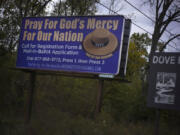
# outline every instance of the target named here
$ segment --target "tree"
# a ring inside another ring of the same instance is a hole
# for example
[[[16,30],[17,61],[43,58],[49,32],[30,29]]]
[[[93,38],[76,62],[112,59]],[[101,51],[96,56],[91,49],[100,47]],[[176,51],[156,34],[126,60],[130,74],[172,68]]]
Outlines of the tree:
[[[144,91],[146,88],[146,80],[144,79],[146,75],[145,68],[147,64],[147,60],[148,56],[147,48],[151,45],[151,39],[148,35],[148,34],[143,33],[143,34],[138,33],[134,33],[131,37],[128,54],[127,72],[127,76],[128,80],[131,80],[131,83],[113,83],[111,82],[106,84],[104,95],[104,109],[108,109],[105,111],[109,111],[116,120],[120,120],[125,118],[128,120],[135,121],[140,119],[145,121],[148,117],[148,111],[145,107],[145,100]],[[129,98],[129,97],[133,97],[134,98]]]
[[[45,1],[39,0],[4,0],[0,1],[0,64],[0,87],[1,85],[0,91],[1,95],[0,96],[0,108],[0,134],[9,134],[10,132],[14,134],[19,134],[9,130],[13,130],[12,128],[16,127],[17,123],[14,123],[12,118],[16,118],[24,115],[24,102],[25,96],[28,94],[25,94],[27,89],[26,86],[28,81],[27,74],[25,74],[21,72],[17,72],[13,70],[10,70],[9,67],[15,67],[15,63],[16,53],[19,36],[20,30],[21,20],[23,17],[32,16],[40,16],[45,15],[45,9],[46,5],[51,1],[49,0],[43,0]]]
[[[144,51],[144,56],[147,57],[148,57],[148,52],[147,51],[148,47],[152,46],[151,45],[152,40],[148,35],[147,33],[141,33],[143,34],[137,33],[133,33],[131,37],[131,41],[135,43],[133,44],[135,44],[138,51]]]
[[[5,0],[0,3],[0,56],[1,56],[9,52],[10,53],[12,53],[16,49],[18,42],[20,30],[21,20],[23,17],[32,16],[40,16],[45,15],[45,8],[47,5],[51,0],[43,0],[45,1],[39,0]]]
[[[92,0],[64,0],[66,1],[58,0],[60,1],[56,3],[54,7],[54,9],[52,13],[52,15],[56,15],[57,16],[62,15],[66,16],[71,15],[71,16],[76,15],[94,15],[96,11],[96,1]]]
[[[127,76],[130,78],[134,78],[135,76],[139,76],[142,71],[145,67],[147,59],[144,57],[148,54],[147,53],[146,49],[142,48],[140,48],[134,43],[136,42],[131,41],[130,43],[129,50],[128,55],[129,53],[128,58],[127,72]]]
[[[150,54],[150,58],[152,54],[152,53],[156,51],[158,42],[163,34],[167,29],[170,23],[175,22],[180,23],[180,1],[178,0],[147,0],[150,5],[155,9],[155,22],[154,31],[152,37],[152,46]],[[174,34],[170,33],[171,35],[169,39],[165,42],[164,43],[161,49],[162,50],[173,40],[176,38],[180,37],[180,34]]]
[[[116,14],[112,11],[118,12],[123,9],[123,7],[122,3],[120,7],[119,5],[121,2],[121,0],[110,0],[109,2],[108,0],[109,6],[109,14],[111,15],[112,14]]]

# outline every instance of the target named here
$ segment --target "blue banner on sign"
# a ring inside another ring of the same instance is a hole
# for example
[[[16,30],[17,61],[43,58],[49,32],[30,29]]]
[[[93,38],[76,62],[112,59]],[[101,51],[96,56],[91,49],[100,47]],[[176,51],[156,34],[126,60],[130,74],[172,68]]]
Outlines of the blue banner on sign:
[[[118,74],[119,70],[121,52],[122,44],[122,36],[124,24],[124,16],[75,16],[73,17],[31,17],[23,18],[22,22],[20,38],[18,49],[18,53],[17,58],[16,67],[20,68],[31,69],[36,69],[62,71],[80,72],[100,74]]]

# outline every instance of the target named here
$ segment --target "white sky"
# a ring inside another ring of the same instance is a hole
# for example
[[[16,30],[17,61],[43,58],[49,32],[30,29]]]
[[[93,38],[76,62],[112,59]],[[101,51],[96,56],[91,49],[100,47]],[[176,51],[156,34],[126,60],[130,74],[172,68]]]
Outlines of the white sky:
[[[120,10],[118,9],[123,8],[117,13],[119,14],[130,17],[134,23],[135,23],[145,29],[151,33],[153,32],[153,29],[154,25],[152,21],[147,18],[138,11],[132,7],[123,0],[116,0],[115,7],[112,9],[115,11]],[[128,1],[139,9],[153,19],[153,12],[148,5],[143,5],[142,2],[144,0],[128,0]],[[180,33],[180,24],[174,23],[171,23],[167,29],[172,33]],[[97,5],[97,13],[95,14],[102,15],[107,15],[109,14],[109,10],[108,10],[104,7],[98,4]],[[146,32],[136,26],[132,24],[131,34],[135,32],[138,33],[136,32],[142,33],[146,33]],[[177,47],[179,51],[180,49],[180,41],[176,40],[172,40],[174,41],[170,43],[170,44],[176,48]],[[169,35],[166,31],[161,38],[164,41],[168,40]],[[110,0],[100,0],[101,3],[107,6],[109,5]],[[166,50],[167,51],[177,51],[177,50],[169,46],[168,46]],[[53,6],[49,5],[48,9],[52,9],[50,8]],[[59,0],[54,0],[52,1],[56,2]],[[149,36],[151,37],[150,34]],[[176,46],[175,44],[176,42]]]

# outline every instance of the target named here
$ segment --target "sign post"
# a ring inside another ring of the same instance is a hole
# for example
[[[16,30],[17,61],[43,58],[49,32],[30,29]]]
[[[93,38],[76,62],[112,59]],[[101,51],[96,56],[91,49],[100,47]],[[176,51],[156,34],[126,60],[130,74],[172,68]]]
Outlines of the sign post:
[[[104,80],[100,79],[98,81],[98,91],[96,105],[96,110],[95,114],[97,114],[101,112],[102,101],[103,91],[104,84]]]
[[[156,112],[155,116],[156,114],[155,127],[154,131],[155,135],[159,135],[159,129],[160,115],[160,110],[158,109],[155,110]]]
[[[27,100],[28,98],[27,104],[27,108],[25,116],[25,123],[28,124],[29,124],[30,120],[31,120],[32,110],[32,109],[34,98],[35,89],[36,85],[35,87],[36,79],[36,73],[35,72],[31,72],[30,75],[30,88],[27,95],[28,96]]]

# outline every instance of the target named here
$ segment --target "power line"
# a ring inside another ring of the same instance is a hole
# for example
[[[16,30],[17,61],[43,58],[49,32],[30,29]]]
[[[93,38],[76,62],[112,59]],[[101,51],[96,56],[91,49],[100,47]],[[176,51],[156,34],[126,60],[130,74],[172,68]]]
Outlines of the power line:
[[[98,4],[104,7],[114,13],[118,15],[121,15],[119,13],[111,9],[105,5],[98,1],[96,1]],[[141,29],[146,32],[152,36],[153,34],[140,26],[132,21],[132,25],[133,24],[137,27]],[[167,45],[169,46],[179,51],[180,51],[179,49],[169,44]],[[163,42],[165,42],[161,39],[159,39]],[[127,0],[125,0],[125,1],[126,1]]]
[[[125,2],[138,11],[143,15],[154,23],[155,23],[155,20],[154,20],[146,14],[139,9],[127,0],[124,0]],[[165,31],[167,32],[171,35],[173,35],[171,32],[166,29]],[[175,44],[177,44],[173,41],[171,41]]]
[[[138,11],[142,14],[147,18],[153,22],[155,22],[155,20],[154,20],[146,14],[144,13],[139,9],[132,4],[127,0],[124,0],[125,2]]]
[[[112,12],[116,13],[117,15],[121,15],[119,13],[109,8],[103,4],[99,2],[96,3],[98,3],[102,6],[104,7]],[[133,24],[144,31],[151,35],[153,34],[151,33],[137,24],[133,22],[131,23]]]

